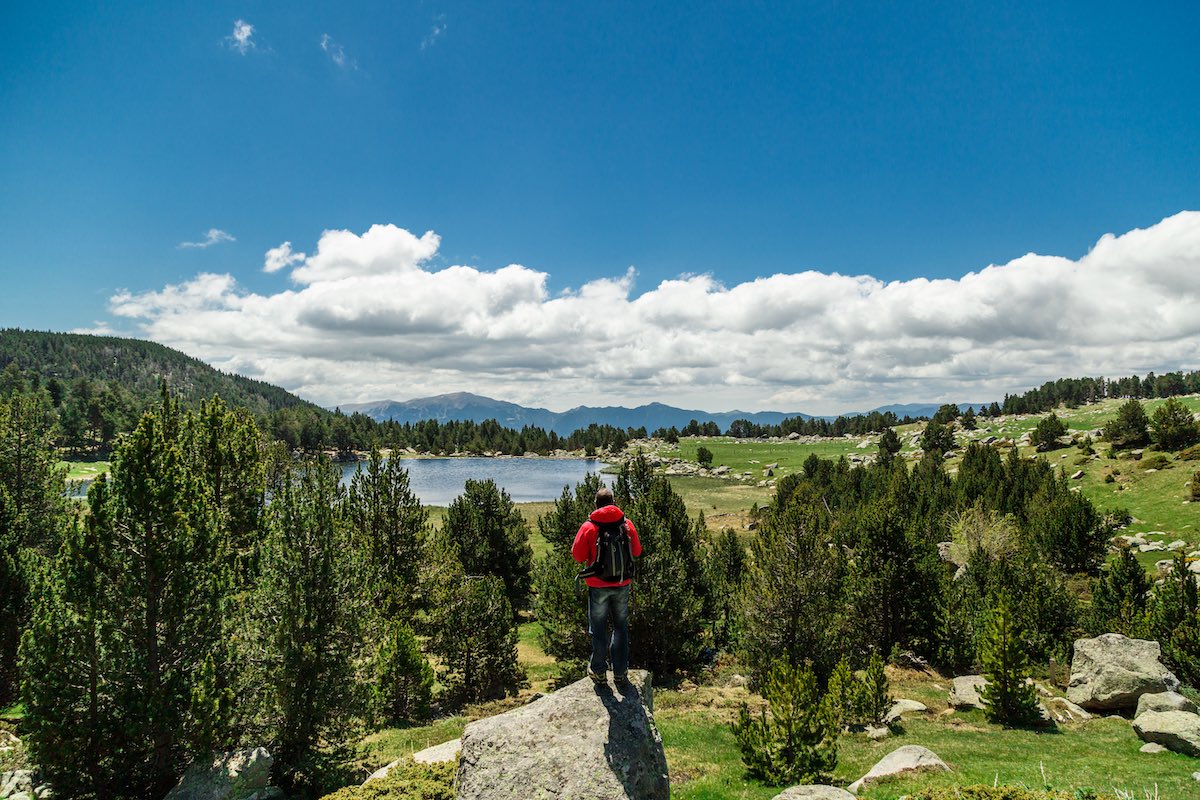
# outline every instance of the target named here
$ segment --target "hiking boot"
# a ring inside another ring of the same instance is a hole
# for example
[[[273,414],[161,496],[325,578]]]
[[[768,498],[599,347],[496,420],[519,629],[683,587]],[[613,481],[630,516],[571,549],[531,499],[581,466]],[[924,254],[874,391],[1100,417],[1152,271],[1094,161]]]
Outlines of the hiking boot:
[[[617,674],[614,673],[614,683],[618,685],[626,685],[630,684],[627,673],[623,673]]]
[[[607,683],[607,679],[604,673],[599,674],[595,672],[589,667],[587,671],[587,676],[597,685],[603,685]]]

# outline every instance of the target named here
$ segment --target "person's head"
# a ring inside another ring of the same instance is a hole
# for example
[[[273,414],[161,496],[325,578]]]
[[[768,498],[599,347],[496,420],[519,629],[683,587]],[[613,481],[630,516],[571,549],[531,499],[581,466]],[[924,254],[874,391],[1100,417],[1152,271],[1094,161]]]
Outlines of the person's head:
[[[613,492],[609,487],[602,487],[595,493],[595,507],[598,509],[615,504]]]

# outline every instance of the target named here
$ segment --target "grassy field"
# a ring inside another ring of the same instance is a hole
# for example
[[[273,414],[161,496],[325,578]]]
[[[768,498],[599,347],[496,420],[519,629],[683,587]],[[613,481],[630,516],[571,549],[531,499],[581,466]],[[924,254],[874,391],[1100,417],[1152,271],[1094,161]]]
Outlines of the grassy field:
[[[107,461],[62,461],[61,465],[67,467],[67,480],[90,480],[109,470],[111,464]]]

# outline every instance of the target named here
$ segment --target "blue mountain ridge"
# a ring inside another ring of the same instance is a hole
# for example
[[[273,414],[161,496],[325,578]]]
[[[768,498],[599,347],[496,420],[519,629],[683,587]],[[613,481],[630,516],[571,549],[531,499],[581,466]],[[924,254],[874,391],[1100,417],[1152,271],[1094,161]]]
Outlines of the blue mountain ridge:
[[[715,422],[723,432],[737,419],[746,419],[757,424],[778,424],[787,418],[811,419],[815,416],[801,412],[750,412],[737,410],[717,412],[677,408],[656,402],[631,408],[616,406],[597,407],[581,406],[562,412],[554,412],[544,408],[528,407],[466,392],[460,392],[402,401],[385,400],[341,405],[343,413],[360,412],[377,421],[393,420],[402,424],[433,420],[443,423],[451,420],[481,422],[492,419],[509,428],[538,427],[564,436],[592,424],[606,424],[623,429],[644,427],[651,432],[661,427],[681,429],[694,419],[700,422]],[[901,404],[871,409],[881,413],[892,411],[899,416],[931,416],[940,404]],[[854,416],[871,412],[849,412],[843,416]],[[964,411],[969,405],[978,408],[980,404],[959,404]]]

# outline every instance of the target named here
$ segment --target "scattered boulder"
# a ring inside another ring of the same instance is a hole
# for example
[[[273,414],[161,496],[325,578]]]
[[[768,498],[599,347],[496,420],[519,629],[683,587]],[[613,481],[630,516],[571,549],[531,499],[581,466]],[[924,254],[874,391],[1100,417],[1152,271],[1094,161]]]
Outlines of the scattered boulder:
[[[1143,741],[1160,744],[1173,751],[1193,756],[1200,756],[1200,715],[1188,712],[1175,710],[1171,711],[1148,711],[1135,718],[1133,722],[1133,729]]]
[[[1070,681],[1067,696],[1070,701],[1089,710],[1133,710],[1142,695],[1177,690],[1180,684],[1178,680],[1160,661],[1161,651],[1159,643],[1153,640],[1131,639],[1120,634],[1110,633],[1093,638],[1076,640]]]
[[[259,747],[218,754],[213,760],[196,761],[188,769],[177,784],[166,796],[165,800],[262,800],[266,795],[273,759],[265,748]]]
[[[1137,549],[1142,553],[1149,552],[1162,551],[1166,549],[1164,545],[1160,540],[1139,545]]]
[[[1077,470],[1071,475],[1071,479],[1076,480],[1081,479],[1084,475],[1084,470]]]
[[[1092,719],[1093,715],[1078,705],[1063,697],[1052,697],[1045,700],[1042,705],[1050,714],[1055,721],[1060,723],[1073,722],[1084,722]]]
[[[1198,713],[1197,705],[1188,698],[1176,692],[1169,691],[1158,693],[1144,694],[1138,700],[1135,714],[1135,718],[1146,712],[1155,711],[1183,711],[1191,713]]]
[[[650,673],[636,669],[629,673],[630,683],[594,685],[586,678],[518,709],[470,723],[464,731],[457,778],[457,800],[523,800],[536,797],[597,797],[636,800],[668,800],[670,792],[668,770],[661,739],[654,722]]]
[[[777,795],[771,800],[854,800],[854,796],[842,788],[825,785],[792,786]]]
[[[1143,745],[1139,750],[1140,752],[1150,754],[1155,754],[1169,751],[1167,748],[1157,743],[1150,742]]]
[[[952,771],[936,754],[926,748],[918,745],[905,745],[892,752],[874,765],[868,773],[848,787],[849,792],[856,794],[863,787],[888,777],[907,772],[931,770],[936,771]]]
[[[967,676],[960,676],[953,679],[948,701],[949,705],[956,708],[984,708],[980,692],[986,684],[986,679],[980,675],[969,675]]]
[[[865,733],[868,739],[875,741],[881,740],[887,738],[890,734],[890,729],[886,726],[881,726],[867,725],[865,728]]]
[[[908,699],[897,699],[891,706],[884,719],[885,723],[890,724],[900,719],[903,714],[908,713],[919,713],[928,711],[927,706],[920,702]]]

